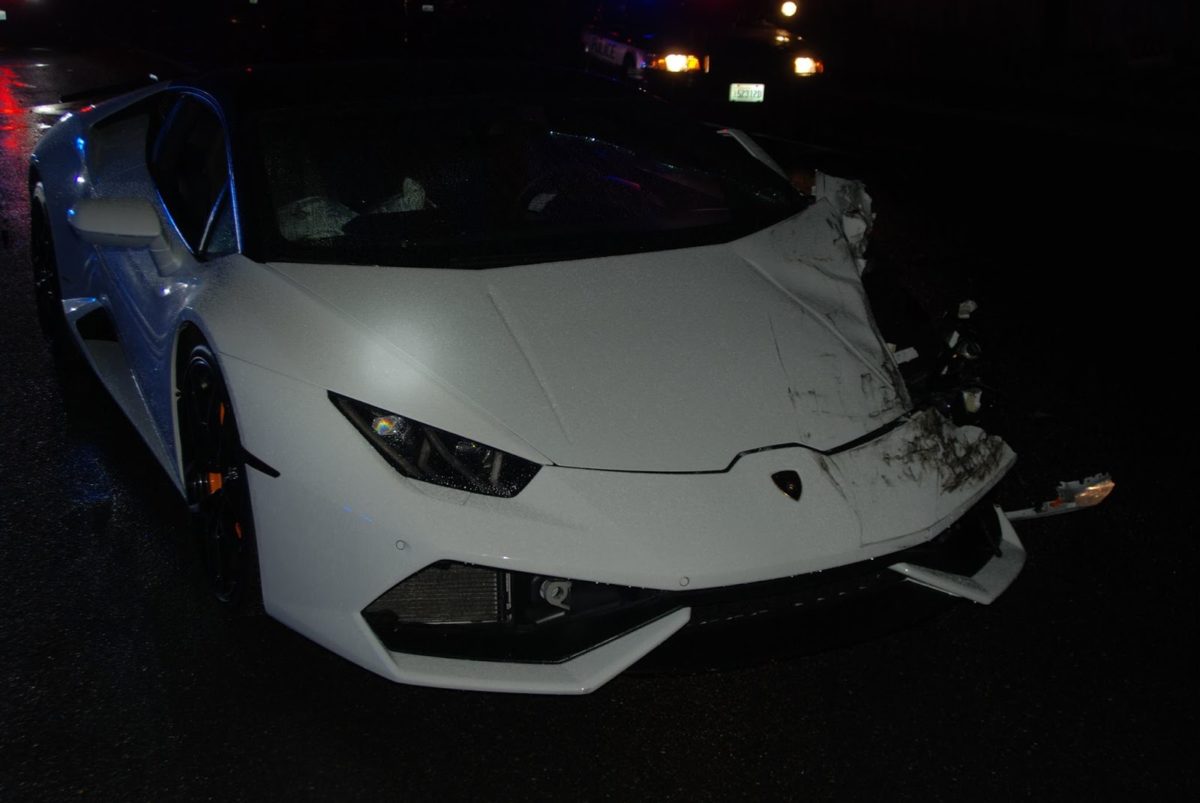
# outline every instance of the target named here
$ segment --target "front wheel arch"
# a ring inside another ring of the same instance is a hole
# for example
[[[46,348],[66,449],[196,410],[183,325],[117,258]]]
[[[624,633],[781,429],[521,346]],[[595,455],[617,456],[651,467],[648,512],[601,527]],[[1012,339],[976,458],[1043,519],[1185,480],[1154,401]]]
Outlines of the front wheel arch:
[[[180,330],[176,348],[174,385],[176,394],[175,413],[181,487],[192,514],[192,529],[199,552],[200,563],[205,579],[218,600],[235,608],[255,610],[262,608],[254,522],[247,469],[233,404],[215,351],[198,328],[190,324]]]

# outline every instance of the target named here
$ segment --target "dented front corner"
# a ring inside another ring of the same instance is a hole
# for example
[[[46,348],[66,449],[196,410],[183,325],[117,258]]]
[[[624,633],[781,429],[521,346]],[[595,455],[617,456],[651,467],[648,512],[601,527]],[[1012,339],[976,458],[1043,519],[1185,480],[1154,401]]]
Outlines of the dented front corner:
[[[873,226],[875,218],[872,206],[872,199],[862,181],[836,177],[817,171],[812,192],[815,198],[829,202],[840,216],[840,227],[860,276],[867,269],[865,256],[869,234]]]
[[[974,426],[956,426],[934,409],[924,409],[909,416],[905,421],[874,440],[828,456],[829,474],[848,496],[860,520],[864,545],[925,535],[932,537],[958,519],[1000,481],[1017,459],[1012,449],[1002,439]]]

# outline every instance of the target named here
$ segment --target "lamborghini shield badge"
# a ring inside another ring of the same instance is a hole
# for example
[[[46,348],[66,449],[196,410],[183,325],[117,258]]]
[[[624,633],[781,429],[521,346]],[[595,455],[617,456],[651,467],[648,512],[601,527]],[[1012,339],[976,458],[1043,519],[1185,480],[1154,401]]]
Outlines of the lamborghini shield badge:
[[[780,490],[792,499],[798,501],[802,491],[802,486],[800,478],[797,472],[793,470],[787,470],[778,472],[772,475],[772,479]]]

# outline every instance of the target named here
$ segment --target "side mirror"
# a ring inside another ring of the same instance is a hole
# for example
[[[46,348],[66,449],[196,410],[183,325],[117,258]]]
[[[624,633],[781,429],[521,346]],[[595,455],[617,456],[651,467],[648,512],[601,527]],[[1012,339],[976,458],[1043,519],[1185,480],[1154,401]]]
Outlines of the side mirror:
[[[68,213],[68,221],[76,233],[86,242],[100,246],[124,248],[148,248],[161,274],[170,274],[179,268],[180,260],[172,251],[163,235],[162,222],[151,203],[143,199],[80,199]]]
[[[157,214],[149,202],[142,199],[81,199],[68,213],[68,219],[71,226],[82,239],[94,245],[135,248],[148,247],[158,238],[162,238],[162,226]]]

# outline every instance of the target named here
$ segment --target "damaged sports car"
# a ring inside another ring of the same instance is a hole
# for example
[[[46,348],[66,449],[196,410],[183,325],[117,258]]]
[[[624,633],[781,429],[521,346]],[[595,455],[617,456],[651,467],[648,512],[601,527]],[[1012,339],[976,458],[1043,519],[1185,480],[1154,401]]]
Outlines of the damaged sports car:
[[[267,614],[358,665],[398,682],[478,690],[573,694],[594,690],[682,630],[736,617],[727,611],[818,607],[881,582],[914,583],[988,604],[1021,572],[1025,552],[1010,522],[988,496],[1016,459],[1005,442],[966,422],[979,398],[941,369],[905,379],[914,350],[879,333],[862,282],[872,210],[861,184],[820,175],[805,193],[743,132],[695,124],[637,93],[596,77],[517,66],[456,64],[429,73],[399,65],[245,70],[155,85],[68,115],[36,147],[30,172],[36,293],[45,321],[81,351],[193,510],[198,541],[214,594],[227,604],[261,604]]]

